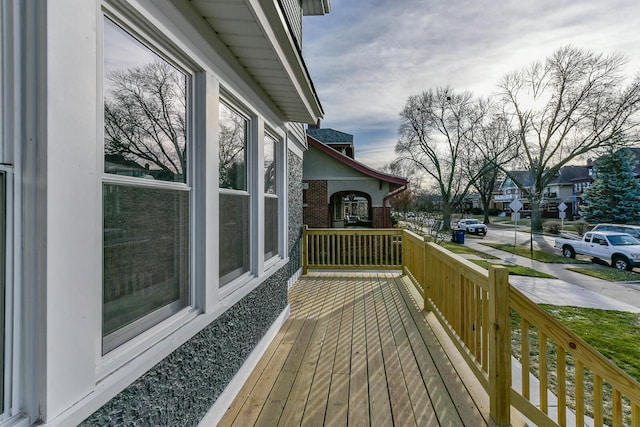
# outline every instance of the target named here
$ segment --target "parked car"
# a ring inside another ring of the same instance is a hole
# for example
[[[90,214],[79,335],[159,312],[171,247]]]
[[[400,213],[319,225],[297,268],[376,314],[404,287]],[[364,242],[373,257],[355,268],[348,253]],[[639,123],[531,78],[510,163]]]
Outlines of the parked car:
[[[597,224],[591,231],[611,231],[621,233],[626,233],[640,240],[640,226],[635,225],[619,224]]]
[[[555,247],[561,249],[563,256],[569,258],[575,258],[576,254],[580,254],[590,256],[594,259],[597,259],[609,262],[611,266],[621,270],[626,270],[630,271],[634,267],[640,266],[640,241],[629,234],[609,231],[593,232],[586,233],[580,241],[572,238],[555,238]]]
[[[477,219],[462,219],[457,222],[453,229],[464,230],[468,233],[480,235],[486,235],[487,231],[487,227]]]

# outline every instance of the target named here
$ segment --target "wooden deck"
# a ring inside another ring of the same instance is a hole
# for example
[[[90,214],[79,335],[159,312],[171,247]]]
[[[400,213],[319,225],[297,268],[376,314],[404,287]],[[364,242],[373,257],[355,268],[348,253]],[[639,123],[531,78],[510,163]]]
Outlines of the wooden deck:
[[[219,424],[225,426],[367,425],[392,426],[487,426],[488,406],[463,363],[443,350],[451,345],[417,306],[402,277],[389,273],[313,273],[299,280],[290,293],[291,315],[266,352]]]

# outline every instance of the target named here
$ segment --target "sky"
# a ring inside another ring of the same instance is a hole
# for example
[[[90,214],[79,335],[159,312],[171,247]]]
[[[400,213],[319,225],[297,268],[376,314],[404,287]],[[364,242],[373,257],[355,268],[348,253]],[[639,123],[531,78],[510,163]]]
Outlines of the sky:
[[[625,70],[630,77],[640,71],[640,1],[636,0],[375,0],[331,0],[331,12],[325,16],[305,17],[303,24],[303,55],[325,113],[320,127],[334,129],[354,135],[357,160],[375,168],[380,168],[394,160],[400,112],[409,96],[442,86],[451,86],[455,91],[470,90],[477,96],[489,96],[494,92],[497,81],[504,75],[538,60],[543,60],[558,48],[570,45],[606,54],[622,54],[629,60]]]

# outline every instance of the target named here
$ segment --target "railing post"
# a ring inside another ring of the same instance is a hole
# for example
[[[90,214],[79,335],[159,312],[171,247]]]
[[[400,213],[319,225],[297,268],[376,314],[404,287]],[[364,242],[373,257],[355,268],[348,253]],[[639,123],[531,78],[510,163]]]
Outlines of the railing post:
[[[302,250],[302,275],[306,275],[308,271],[308,259],[307,261],[308,253],[308,227],[307,225],[303,225],[302,242],[301,241]]]
[[[402,268],[403,274],[408,274],[409,272],[407,265],[409,261],[409,240],[407,237],[407,232],[403,228],[402,233],[402,242],[401,246],[402,250]]]
[[[429,236],[424,236],[423,253],[423,285],[422,283],[423,291],[423,310],[427,310],[428,305],[427,301],[430,296],[430,286],[432,279],[433,273],[432,269],[431,260],[431,249],[429,244],[433,239]]]
[[[510,426],[511,354],[511,328],[509,312],[509,288],[508,271],[505,267],[489,266],[489,381],[490,415],[497,426]]]

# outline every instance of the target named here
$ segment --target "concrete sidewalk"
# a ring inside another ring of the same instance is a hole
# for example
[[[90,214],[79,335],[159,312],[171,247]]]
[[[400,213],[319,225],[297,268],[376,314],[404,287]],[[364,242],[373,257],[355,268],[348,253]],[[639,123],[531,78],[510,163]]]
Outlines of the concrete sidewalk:
[[[519,276],[510,276],[510,283],[537,303],[563,305],[640,313],[640,283],[611,282],[567,270],[567,267],[576,265],[543,263],[519,256],[483,245],[479,239],[467,238],[464,245],[476,250],[495,256],[504,262],[531,268],[554,276],[559,279],[548,279]],[[590,267],[586,264],[581,266]]]

